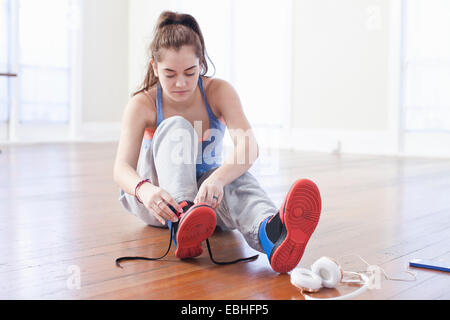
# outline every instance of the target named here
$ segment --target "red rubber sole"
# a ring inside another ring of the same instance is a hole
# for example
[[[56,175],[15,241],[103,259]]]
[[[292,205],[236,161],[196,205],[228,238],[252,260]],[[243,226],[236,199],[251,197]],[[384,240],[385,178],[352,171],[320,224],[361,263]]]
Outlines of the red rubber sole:
[[[198,203],[190,208],[181,218],[178,228],[176,241],[177,245],[177,248],[175,252],[175,256],[181,259],[193,258],[199,256],[203,251],[201,243],[212,235],[216,226],[216,215],[213,209],[209,206],[202,203]]]
[[[319,221],[321,210],[321,198],[319,190],[315,183],[307,179],[302,179],[295,182],[288,193],[280,209],[280,217],[286,229],[287,233],[284,240],[273,253],[271,257],[271,265],[274,271],[281,273],[285,273],[290,271],[297,266],[301,259],[307,244]]]

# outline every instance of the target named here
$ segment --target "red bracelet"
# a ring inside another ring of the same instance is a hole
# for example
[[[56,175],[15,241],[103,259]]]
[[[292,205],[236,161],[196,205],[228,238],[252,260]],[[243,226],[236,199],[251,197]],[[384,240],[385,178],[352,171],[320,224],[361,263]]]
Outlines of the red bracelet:
[[[134,195],[137,200],[139,203],[143,204],[143,202],[141,201],[137,195],[138,187],[139,189],[142,185],[143,184],[147,182],[151,183],[149,179],[145,179],[147,180],[143,180],[138,183],[135,188],[135,193]]]

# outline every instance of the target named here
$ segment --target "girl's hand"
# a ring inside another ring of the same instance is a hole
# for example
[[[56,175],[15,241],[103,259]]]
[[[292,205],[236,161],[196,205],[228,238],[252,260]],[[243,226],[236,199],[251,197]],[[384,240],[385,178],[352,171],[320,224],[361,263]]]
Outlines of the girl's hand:
[[[161,188],[152,184],[148,183],[144,183],[138,190],[137,194],[143,203],[146,208],[152,213],[161,224],[165,225],[165,220],[169,220],[173,222],[177,222],[178,218],[169,207],[169,203],[177,212],[183,212],[179,204],[174,200],[170,194]]]
[[[217,179],[212,176],[210,176],[202,183],[199,190],[194,202],[196,204],[200,202],[206,203],[214,209],[216,209],[219,205],[222,200],[224,191],[223,193],[224,186],[222,182],[218,179]]]

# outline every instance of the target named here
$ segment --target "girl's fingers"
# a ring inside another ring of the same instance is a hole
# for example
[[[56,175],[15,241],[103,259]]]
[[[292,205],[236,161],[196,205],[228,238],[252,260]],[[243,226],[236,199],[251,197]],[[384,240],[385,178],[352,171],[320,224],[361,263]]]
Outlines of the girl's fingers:
[[[167,220],[172,220],[172,217],[166,212],[162,209],[162,205],[157,205],[156,203],[152,205],[153,209],[154,209],[156,214],[160,216],[160,218]]]
[[[219,190],[214,190],[218,188],[206,187],[201,187],[195,199],[194,198],[194,203],[202,202],[207,204],[214,208],[217,208],[223,198],[223,191]]]
[[[196,197],[197,201],[196,203],[201,202],[205,202],[206,198],[206,193],[205,195],[206,191],[205,188],[201,187]]]
[[[213,208],[216,209],[219,205],[221,202],[223,197],[223,193],[221,193],[216,195],[215,194],[216,198],[213,198]]]
[[[212,199],[211,206],[214,210],[216,208],[218,203],[216,199],[214,199],[216,198]]]
[[[164,215],[166,219],[171,221],[174,222],[178,221],[178,217],[176,215],[169,207],[167,203],[164,199],[160,199],[163,200],[157,205],[161,210],[161,211]]]
[[[163,225],[165,225],[165,220],[161,217],[157,211],[157,209],[152,206],[151,211],[151,212],[156,219]]]
[[[177,212],[183,212],[183,211],[180,205],[168,194],[163,194],[162,197],[166,203],[170,204]]]
[[[213,198],[212,198],[214,194],[213,195],[213,191],[209,189],[208,191],[208,189],[206,190],[205,203],[206,203],[211,206],[212,206],[213,202]]]
[[[173,222],[177,222],[178,220],[178,218],[168,206],[169,205],[164,204],[161,204],[162,208],[163,206],[162,210],[167,218],[169,220]]]

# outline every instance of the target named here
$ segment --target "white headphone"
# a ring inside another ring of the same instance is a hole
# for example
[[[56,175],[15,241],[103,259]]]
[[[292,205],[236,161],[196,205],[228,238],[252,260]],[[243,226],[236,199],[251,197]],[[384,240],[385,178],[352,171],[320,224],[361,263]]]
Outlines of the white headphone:
[[[361,294],[367,290],[370,281],[368,277],[363,274],[354,272],[343,271],[340,265],[333,259],[326,257],[322,257],[312,264],[311,270],[303,268],[295,268],[291,274],[291,282],[294,286],[298,287],[307,300],[332,300],[349,299]],[[323,287],[330,288],[334,288],[341,283],[362,283],[363,286],[347,295],[331,298],[314,298],[303,293],[304,292],[312,292],[310,293],[318,292]],[[344,274],[358,275],[359,280],[351,280],[343,281]]]

